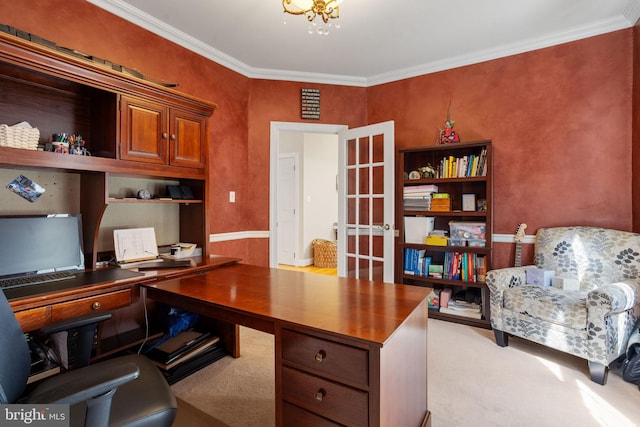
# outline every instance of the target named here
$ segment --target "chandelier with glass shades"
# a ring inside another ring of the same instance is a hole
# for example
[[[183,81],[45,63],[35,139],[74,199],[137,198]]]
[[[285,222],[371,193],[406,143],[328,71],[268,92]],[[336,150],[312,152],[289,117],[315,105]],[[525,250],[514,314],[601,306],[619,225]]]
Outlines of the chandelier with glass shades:
[[[343,0],[283,0],[282,4],[285,12],[294,15],[305,15],[309,23],[308,29],[309,33],[328,34],[331,27],[340,28],[339,19],[339,5]],[[321,19],[316,20],[317,16]]]

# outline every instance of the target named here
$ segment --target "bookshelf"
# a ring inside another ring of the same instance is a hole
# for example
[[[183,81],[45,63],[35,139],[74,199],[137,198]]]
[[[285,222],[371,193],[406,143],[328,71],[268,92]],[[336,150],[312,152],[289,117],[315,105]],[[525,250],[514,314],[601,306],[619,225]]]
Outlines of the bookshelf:
[[[438,306],[430,307],[429,316],[433,318],[490,328],[489,291],[484,280],[484,274],[491,268],[492,250],[492,146],[490,140],[473,142],[403,148],[397,149],[396,212],[398,235],[396,242],[396,282],[432,288],[439,293],[446,289],[443,296],[451,291],[450,301],[460,301],[457,311],[449,307],[442,309]],[[436,232],[445,231],[446,235],[427,238],[427,232],[432,229]],[[427,165],[432,167],[433,176],[426,176],[419,171]]]

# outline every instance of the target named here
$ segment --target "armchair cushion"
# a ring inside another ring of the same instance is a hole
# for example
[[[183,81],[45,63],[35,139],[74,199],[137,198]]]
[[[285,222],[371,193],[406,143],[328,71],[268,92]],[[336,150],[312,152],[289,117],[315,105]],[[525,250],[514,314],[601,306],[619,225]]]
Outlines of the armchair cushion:
[[[504,308],[521,313],[525,313],[533,318],[576,329],[585,329],[587,324],[586,291],[566,291],[552,287],[544,287],[536,285],[525,285],[507,290],[504,294]]]

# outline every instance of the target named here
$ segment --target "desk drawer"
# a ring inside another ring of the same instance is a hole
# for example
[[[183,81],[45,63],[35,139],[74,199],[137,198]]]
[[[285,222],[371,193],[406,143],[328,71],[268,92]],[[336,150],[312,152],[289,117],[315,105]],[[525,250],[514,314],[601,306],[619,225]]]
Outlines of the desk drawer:
[[[44,326],[50,322],[50,311],[49,307],[37,307],[39,308],[30,309],[16,312],[15,315],[23,331],[26,332],[36,330]]]
[[[357,385],[368,386],[368,374],[369,370],[368,359],[368,351],[366,350],[286,330],[282,330],[282,356],[283,360],[311,369],[317,373],[329,375],[334,378],[352,382]]]
[[[368,393],[287,367],[282,367],[282,387],[284,400],[306,409],[314,413],[348,426],[355,425],[368,425]]]
[[[284,402],[283,405],[283,427],[298,427],[302,426],[307,427],[341,427],[341,425],[307,411],[294,405]]]
[[[52,305],[51,320],[53,322],[94,312],[100,312],[127,306],[131,304],[131,289],[124,290],[108,293],[57,304]]]

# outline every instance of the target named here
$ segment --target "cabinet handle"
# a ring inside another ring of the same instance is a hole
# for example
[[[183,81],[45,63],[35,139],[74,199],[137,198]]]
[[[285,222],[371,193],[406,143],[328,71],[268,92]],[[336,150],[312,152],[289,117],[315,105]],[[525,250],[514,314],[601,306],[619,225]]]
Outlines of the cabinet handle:
[[[315,360],[318,362],[322,362],[325,357],[326,357],[326,352],[323,350],[321,350],[317,352],[315,356]]]
[[[98,302],[94,302],[91,307],[92,307],[93,310],[97,310],[101,308],[101,303],[97,301]]]
[[[172,134],[170,138],[172,139],[170,140],[176,140],[177,138],[175,134]]]
[[[166,132],[163,132],[161,135],[163,139],[167,139],[168,135]]]
[[[321,402],[325,396],[326,395],[326,391],[323,389],[319,389],[315,394],[314,392],[314,397],[316,401]]]

